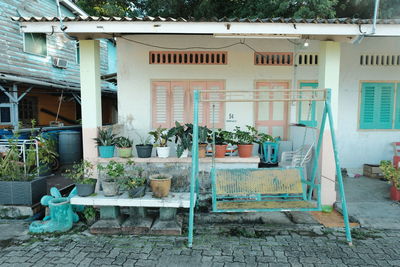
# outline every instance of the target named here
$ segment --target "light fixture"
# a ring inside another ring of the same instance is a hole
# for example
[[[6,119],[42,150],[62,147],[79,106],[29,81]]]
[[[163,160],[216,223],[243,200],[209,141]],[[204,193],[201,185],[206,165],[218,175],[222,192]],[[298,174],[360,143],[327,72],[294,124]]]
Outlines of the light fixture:
[[[303,45],[305,47],[309,47],[309,43],[307,39],[306,40]]]
[[[213,36],[216,38],[240,38],[257,39],[261,38],[268,39],[300,39],[301,37],[301,35],[297,35],[279,34],[265,34],[259,33],[261,34],[251,33],[245,33],[247,34],[241,33],[231,33],[227,34],[214,34]]]

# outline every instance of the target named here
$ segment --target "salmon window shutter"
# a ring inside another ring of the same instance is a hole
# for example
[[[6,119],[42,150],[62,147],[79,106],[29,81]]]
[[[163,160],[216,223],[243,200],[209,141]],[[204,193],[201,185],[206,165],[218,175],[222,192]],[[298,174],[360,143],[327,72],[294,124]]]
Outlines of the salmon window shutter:
[[[187,97],[188,83],[183,81],[184,82],[171,82],[171,91],[172,95],[171,99],[172,103],[171,105],[172,109],[171,114],[172,117],[171,126],[174,126],[176,120],[177,121],[181,123],[185,123],[188,122],[188,117],[187,113],[188,113]]]
[[[170,82],[154,82],[152,86],[152,98],[153,102],[152,113],[152,124],[153,128],[161,127],[165,128],[169,128],[171,124],[170,99]]]
[[[190,101],[191,105],[190,109],[191,119],[193,119],[193,94],[194,90],[206,90],[207,86],[207,83],[202,81],[192,81],[194,82],[190,82]],[[198,122],[199,122],[200,125],[206,125],[207,123],[207,119],[206,104],[208,103],[203,102],[199,102]]]
[[[208,112],[207,126],[210,127],[220,128],[224,128],[224,113],[225,115],[224,108],[225,106],[223,102],[208,102],[207,109],[208,109],[207,114]],[[216,90],[214,91],[222,90],[224,89],[224,85],[222,81],[214,81],[212,82],[207,82],[207,90]],[[208,94],[207,92],[207,99],[212,100],[216,99],[214,100],[222,99],[223,95],[222,94],[217,92],[213,93],[209,92]]]

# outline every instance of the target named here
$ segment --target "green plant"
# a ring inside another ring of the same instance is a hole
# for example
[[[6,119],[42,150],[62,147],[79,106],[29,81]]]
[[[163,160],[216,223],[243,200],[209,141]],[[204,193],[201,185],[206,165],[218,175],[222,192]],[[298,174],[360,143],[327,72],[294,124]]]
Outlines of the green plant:
[[[149,135],[145,138],[142,136],[138,134],[137,134],[140,140],[140,143],[136,145],[146,146],[144,145],[152,145],[151,139],[151,135]]]
[[[220,129],[218,129],[217,132],[213,133],[215,134],[215,144],[219,145],[230,144],[228,143],[233,143],[233,134],[232,132]]]
[[[170,136],[175,136],[175,142],[177,145],[177,157],[181,157],[185,149],[190,150],[191,150],[192,144],[192,138],[193,126],[192,124],[188,124],[182,125],[178,122],[176,120],[175,125],[175,127],[171,128],[168,132],[169,137]]]
[[[111,160],[106,166],[100,165],[98,165],[98,169],[104,172],[107,176],[107,180],[110,181],[117,181],[117,178],[123,177],[125,174],[125,169],[123,164],[122,163]]]
[[[391,161],[387,160],[385,160],[380,162],[380,166],[379,166],[385,178],[391,183],[399,190],[400,190],[400,169],[394,167]]]
[[[83,213],[83,217],[85,218],[86,222],[89,222],[95,219],[96,217],[96,213],[97,215],[96,209],[90,206],[85,206]]]
[[[124,178],[119,180],[120,187],[123,189],[128,190],[137,188],[146,184],[146,178],[138,176],[134,176],[132,177],[124,177]]]
[[[199,137],[199,143],[202,144],[206,144],[210,142],[211,136],[212,131],[205,126],[200,126],[198,127]]]
[[[40,165],[52,166],[57,164],[58,153],[56,151],[56,143],[55,139],[45,138],[41,135],[40,135],[36,137],[36,138],[38,142],[38,151],[39,161]]]
[[[258,137],[257,135],[255,142],[260,145],[266,142],[275,142],[275,139],[270,135],[263,133],[258,133]]]
[[[169,131],[165,128],[158,127],[156,130],[152,131],[149,132],[150,135],[153,136],[155,144],[160,147],[167,147],[167,145],[168,141],[172,141],[170,139],[172,136],[170,131]]]
[[[74,183],[79,184],[95,184],[97,180],[93,178],[93,169],[94,167],[92,163],[88,161],[85,160],[78,163],[73,164],[72,168],[68,169],[64,172],[65,176],[69,177]]]
[[[132,140],[130,140],[130,139],[126,137],[120,136],[115,139],[115,143],[118,148],[131,148],[133,144]]]
[[[98,137],[93,139],[97,142],[98,147],[99,146],[111,146],[115,145],[116,134],[113,134],[111,128],[107,128],[103,129],[99,127],[98,130]]]
[[[236,126],[234,130],[234,143],[240,145],[242,145],[251,144],[255,142],[257,137],[258,132],[257,131],[254,127],[247,125],[246,124],[246,129],[248,130],[241,130],[240,127]]]

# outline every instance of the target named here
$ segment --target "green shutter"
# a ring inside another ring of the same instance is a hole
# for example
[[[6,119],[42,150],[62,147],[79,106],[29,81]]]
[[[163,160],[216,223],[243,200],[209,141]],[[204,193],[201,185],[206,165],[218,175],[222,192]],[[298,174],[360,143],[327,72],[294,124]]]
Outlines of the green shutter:
[[[395,129],[400,129],[400,83],[397,84],[396,97],[396,101],[395,118]]]
[[[300,124],[303,124],[310,127],[315,127],[317,126],[316,115],[316,101],[312,101],[311,105],[310,109],[311,107],[310,113],[311,113],[309,118],[302,118],[302,107],[301,102],[298,102],[299,104],[298,120]],[[314,89],[318,88],[318,83],[313,83],[301,82],[300,85],[300,89],[308,87],[310,87]]]
[[[394,83],[363,83],[362,88],[360,118],[360,129],[392,129],[393,112],[394,96]]]

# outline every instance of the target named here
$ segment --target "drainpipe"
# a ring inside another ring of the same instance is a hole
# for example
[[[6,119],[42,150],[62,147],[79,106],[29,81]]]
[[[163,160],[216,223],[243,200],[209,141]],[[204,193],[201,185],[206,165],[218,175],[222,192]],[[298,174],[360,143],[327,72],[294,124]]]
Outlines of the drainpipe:
[[[65,31],[67,28],[68,27],[64,25],[63,22],[61,10],[60,1],[58,0],[56,0],[57,8],[58,17],[60,21],[60,28],[64,35],[65,36],[70,40],[75,41],[78,39],[72,37],[68,35]]]
[[[379,4],[380,0],[376,0],[375,3],[374,14],[373,21],[373,25],[371,33],[371,35],[375,34],[376,30],[376,24],[378,13],[379,8]]]

